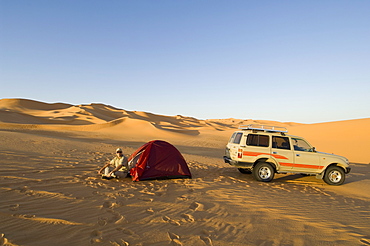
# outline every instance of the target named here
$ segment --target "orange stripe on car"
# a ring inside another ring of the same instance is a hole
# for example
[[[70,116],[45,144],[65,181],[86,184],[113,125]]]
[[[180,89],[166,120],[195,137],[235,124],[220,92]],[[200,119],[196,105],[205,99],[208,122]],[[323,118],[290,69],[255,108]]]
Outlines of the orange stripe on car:
[[[269,154],[272,156],[278,159],[289,159],[286,157],[281,155],[273,154]]]
[[[321,169],[325,166],[313,165],[302,164],[286,163],[281,162],[279,163],[281,166],[296,167],[304,168],[317,169]]]
[[[294,167],[306,168],[315,169],[323,169],[324,167],[325,166],[315,165],[301,164],[287,163],[283,162],[279,162],[279,163],[281,166]],[[275,154],[265,153],[257,152],[243,151],[243,155],[246,156],[254,156],[263,155],[263,154],[272,156],[276,158],[277,159],[283,159],[288,160],[288,158],[284,156]]]
[[[266,153],[255,152],[251,152],[245,151],[244,150],[243,155],[250,156],[256,156],[261,155]]]
[[[295,164],[291,163],[285,163],[281,162],[279,164],[282,166],[294,167],[292,166]]]
[[[266,154],[266,155],[270,155],[278,159],[288,159],[287,157],[280,155],[267,153],[255,152],[244,151],[243,154],[243,155],[248,156],[256,156]]]
[[[321,169],[325,166],[314,165],[300,164],[294,164],[295,167],[306,168],[317,169]]]

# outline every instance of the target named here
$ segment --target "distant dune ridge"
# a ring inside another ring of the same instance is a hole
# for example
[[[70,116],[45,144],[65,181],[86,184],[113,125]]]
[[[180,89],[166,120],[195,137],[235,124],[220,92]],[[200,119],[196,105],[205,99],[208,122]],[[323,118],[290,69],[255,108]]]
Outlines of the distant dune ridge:
[[[107,123],[120,119],[134,119],[146,121],[160,128],[166,129],[179,130],[186,128],[194,128],[204,126],[208,126],[213,127],[218,130],[224,130],[237,127],[242,124],[255,123],[281,124],[280,122],[244,120],[236,119],[222,119],[200,120],[190,117],[185,117],[180,115],[174,116],[168,116],[158,115],[150,113],[137,111],[127,111],[122,109],[118,109],[108,105],[94,103],[86,105],[74,105],[62,103],[52,103],[52,104],[25,99],[0,99],[0,110],[1,116],[0,121],[4,123],[23,124],[59,124],[82,125],[87,125]],[[283,123],[287,125],[297,125],[297,123]]]
[[[65,245],[178,245],[212,246],[225,245],[239,246],[255,245],[370,245],[370,226],[369,222],[370,206],[370,154],[368,140],[370,136],[370,118],[315,124],[304,124],[254,120],[224,119],[201,120],[184,116],[167,116],[135,111],[129,111],[102,104],[74,105],[62,103],[46,103],[23,99],[1,99],[0,107],[0,245],[28,245],[32,246]],[[302,136],[312,143],[318,150],[346,156],[351,162],[352,169],[342,186],[330,186],[312,176],[303,176],[299,174],[277,174],[272,182],[266,183],[255,181],[251,175],[240,173],[236,168],[224,163],[222,158],[227,141],[238,126],[252,123],[284,126],[289,130],[289,134]],[[165,140],[177,147],[186,160],[194,178],[132,182],[131,178],[104,180],[97,173],[98,168],[113,157],[116,148],[120,146],[127,157],[144,143],[153,139]]]
[[[47,103],[24,99],[0,99],[0,128],[29,129],[62,130],[95,131],[121,138],[146,141],[155,138],[166,138],[176,141],[191,141],[192,136],[201,141],[205,137],[218,139],[217,147],[223,148],[232,132],[241,125],[254,124],[262,124],[283,126],[288,128],[290,134],[304,137],[319,150],[345,156],[353,162],[364,163],[370,163],[370,145],[367,141],[370,137],[370,118],[314,124],[303,124],[291,122],[281,122],[261,120],[219,119],[200,120],[192,117],[180,116],[167,116],[138,111],[129,111],[98,103],[83,105],[74,105],[63,103]]]

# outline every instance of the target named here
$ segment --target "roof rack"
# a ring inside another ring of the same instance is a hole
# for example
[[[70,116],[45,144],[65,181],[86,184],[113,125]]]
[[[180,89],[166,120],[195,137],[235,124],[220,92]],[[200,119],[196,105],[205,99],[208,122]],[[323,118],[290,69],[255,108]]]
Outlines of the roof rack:
[[[243,125],[239,126],[239,129],[246,130],[255,130],[269,132],[275,132],[286,133],[288,132],[287,128],[283,127],[275,126],[264,125],[258,124],[250,124],[248,125]]]

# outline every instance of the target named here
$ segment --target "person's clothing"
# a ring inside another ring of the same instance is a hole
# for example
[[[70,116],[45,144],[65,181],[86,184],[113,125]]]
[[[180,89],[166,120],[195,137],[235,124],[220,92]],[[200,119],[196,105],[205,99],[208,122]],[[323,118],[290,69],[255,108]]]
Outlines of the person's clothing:
[[[122,169],[121,167],[118,171],[125,172],[127,173],[129,171],[128,168],[128,159],[124,156],[120,157],[116,156],[110,161],[110,163],[113,167],[114,168],[119,167],[117,166],[122,165]]]
[[[116,171],[115,173],[114,171],[114,176],[116,176],[118,178],[123,178],[127,177],[128,171]],[[104,170],[103,176],[107,177],[110,172],[114,170],[114,167],[106,167]]]

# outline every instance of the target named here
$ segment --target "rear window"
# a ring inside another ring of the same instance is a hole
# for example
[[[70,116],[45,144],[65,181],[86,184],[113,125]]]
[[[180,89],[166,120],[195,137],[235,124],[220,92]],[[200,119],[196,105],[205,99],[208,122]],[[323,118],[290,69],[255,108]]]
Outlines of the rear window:
[[[236,134],[233,141],[234,144],[239,144],[242,136],[244,134],[242,133],[236,133]]]
[[[229,141],[231,143],[232,143],[235,137],[236,133],[237,132],[234,132],[231,137]]]
[[[247,140],[246,144],[249,146],[269,147],[269,137],[268,135],[250,134],[247,136]]]

